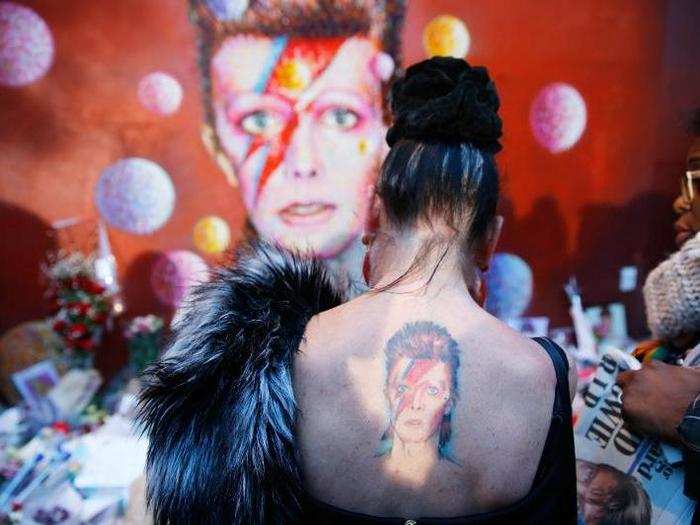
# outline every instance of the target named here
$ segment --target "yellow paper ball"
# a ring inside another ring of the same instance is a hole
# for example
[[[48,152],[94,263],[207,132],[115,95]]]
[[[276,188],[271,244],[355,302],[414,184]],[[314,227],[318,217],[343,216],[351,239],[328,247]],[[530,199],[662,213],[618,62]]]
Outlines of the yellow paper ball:
[[[429,57],[438,56],[449,56],[457,58],[464,58],[469,50],[470,42],[470,35],[464,23],[459,19],[450,15],[439,15],[426,25],[423,32],[423,43],[425,51]]]
[[[230,229],[226,221],[219,217],[215,216],[207,216],[200,219],[195,225],[193,233],[193,242],[199,251],[209,254],[217,254],[222,252],[227,249],[230,243]]]
[[[297,59],[290,59],[281,63],[278,67],[276,71],[275,77],[280,86],[291,91],[299,91],[307,87],[312,78],[312,74],[308,65],[302,61]]]

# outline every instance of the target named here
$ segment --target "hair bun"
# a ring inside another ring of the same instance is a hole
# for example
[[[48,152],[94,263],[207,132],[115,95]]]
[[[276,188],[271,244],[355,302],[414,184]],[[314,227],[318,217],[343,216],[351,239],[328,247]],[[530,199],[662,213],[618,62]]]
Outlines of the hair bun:
[[[496,89],[485,67],[472,67],[465,60],[448,57],[435,57],[416,64],[408,68],[404,77],[395,82],[391,90],[391,106],[394,122],[387,132],[386,140],[390,147],[400,139],[409,139],[427,141],[467,142],[482,150],[496,154],[502,147],[499,140],[502,135],[502,122],[498,114],[500,103]]]

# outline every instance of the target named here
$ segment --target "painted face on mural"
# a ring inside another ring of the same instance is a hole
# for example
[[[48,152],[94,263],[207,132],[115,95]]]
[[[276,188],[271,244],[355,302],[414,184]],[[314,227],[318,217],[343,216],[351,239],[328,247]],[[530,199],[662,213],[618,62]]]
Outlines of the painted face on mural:
[[[389,373],[387,394],[391,412],[391,423],[395,437],[406,443],[425,442],[437,434],[444,417],[451,407],[451,372],[448,364],[436,359],[411,359],[403,357],[396,361]]]
[[[380,53],[372,41],[363,37],[339,38],[268,38],[241,34],[225,39],[212,59],[213,101],[218,137],[225,152],[234,167],[251,221],[261,236],[287,248],[312,251],[317,256],[334,257],[351,245],[361,234],[367,212],[370,190],[374,183],[381,158],[385,128],[382,119],[381,96],[381,79],[374,66]]]

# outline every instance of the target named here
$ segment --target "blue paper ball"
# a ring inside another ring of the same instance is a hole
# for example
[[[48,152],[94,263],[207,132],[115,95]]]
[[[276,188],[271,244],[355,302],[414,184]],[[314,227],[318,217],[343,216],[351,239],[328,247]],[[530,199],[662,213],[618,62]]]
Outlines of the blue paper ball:
[[[123,159],[108,167],[103,171],[96,186],[94,196],[97,207],[103,218],[113,227],[135,234],[150,234],[164,225],[171,216],[175,202],[175,192],[173,184],[167,172],[157,164],[147,159],[134,157]]]
[[[533,276],[529,265],[521,258],[513,254],[505,253],[499,253],[494,256],[489,270],[485,276],[487,287],[486,310],[500,319],[510,319],[522,316],[531,301],[533,293]]]

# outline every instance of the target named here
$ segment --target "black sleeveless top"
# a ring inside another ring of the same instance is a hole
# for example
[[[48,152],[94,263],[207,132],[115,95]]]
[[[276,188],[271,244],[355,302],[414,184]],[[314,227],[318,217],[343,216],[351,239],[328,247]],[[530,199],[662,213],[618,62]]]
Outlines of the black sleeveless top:
[[[400,518],[375,517],[343,510],[321,502],[306,494],[302,506],[302,522],[324,525],[378,524],[387,525],[421,525],[524,524],[575,524],[577,517],[575,460],[571,406],[568,383],[568,363],[565,353],[558,345],[545,338],[535,338],[537,342],[545,349],[552,360],[556,372],[557,382],[552,419],[536,475],[530,492],[517,502],[499,510],[461,517],[443,518],[404,517]]]

